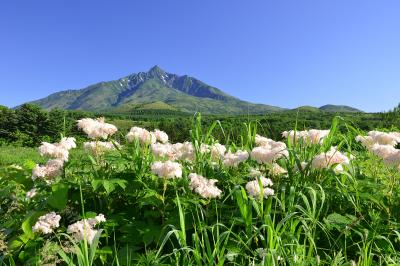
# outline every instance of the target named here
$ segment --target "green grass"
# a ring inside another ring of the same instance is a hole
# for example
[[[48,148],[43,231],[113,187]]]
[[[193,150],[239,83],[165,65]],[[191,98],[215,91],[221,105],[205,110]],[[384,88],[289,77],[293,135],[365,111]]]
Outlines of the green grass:
[[[400,265],[400,173],[396,168],[383,164],[382,160],[367,151],[354,141],[356,130],[337,117],[333,120],[331,132],[322,145],[307,146],[299,142],[286,142],[289,155],[276,161],[289,172],[285,175],[278,176],[272,175],[267,164],[261,165],[250,159],[233,168],[226,167],[219,161],[213,162],[210,154],[200,152],[200,143],[211,144],[216,140],[214,134],[220,125],[218,120],[205,128],[198,115],[192,122],[192,127],[189,133],[196,155],[193,161],[178,161],[182,166],[182,178],[174,179],[160,178],[151,172],[151,164],[156,160],[146,144],[122,142],[123,147],[119,150],[97,156],[88,154],[79,148],[73,151],[61,174],[48,183],[39,178],[32,182],[30,169],[19,170],[14,167],[0,168],[0,244],[4,243],[7,251],[0,255],[0,261],[7,265],[42,265],[58,259],[72,265],[258,265],[361,265],[365,266],[384,265]],[[342,173],[336,173],[331,169],[297,169],[302,161],[311,162],[316,155],[327,150],[336,145],[340,151],[354,157]],[[92,217],[102,212],[108,220],[96,229],[103,230],[95,236],[95,244],[91,246],[86,242],[75,243],[65,232],[68,225],[84,218]],[[210,199],[202,198],[190,189],[188,176],[192,171],[218,181],[215,185],[224,192],[220,198]],[[246,182],[255,179],[249,176],[251,168],[258,168],[267,177],[273,180],[274,196],[253,198],[246,190]],[[255,121],[238,125],[237,142],[228,141],[224,144],[234,151],[239,149],[249,151],[253,150],[255,134],[261,132]],[[57,212],[61,216],[60,227],[48,236],[32,232],[32,227],[39,216],[52,211]],[[5,147],[0,154],[19,153],[17,157],[7,157],[8,163],[18,163],[28,156],[36,162],[43,160],[32,153],[36,150]],[[38,190],[37,196],[29,201],[25,193],[34,187]],[[339,127],[347,129],[338,132]]]
[[[20,166],[33,162],[42,163],[46,161],[46,159],[42,158],[38,153],[38,152],[37,148],[22,147],[4,146],[0,146],[0,166],[4,166],[14,164],[20,165]]]

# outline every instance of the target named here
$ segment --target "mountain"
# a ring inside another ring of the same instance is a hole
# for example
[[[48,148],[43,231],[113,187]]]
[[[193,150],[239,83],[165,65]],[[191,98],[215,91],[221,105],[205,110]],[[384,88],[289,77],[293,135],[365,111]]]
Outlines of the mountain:
[[[343,113],[347,113],[364,112],[360,110],[349,106],[341,105],[326,105],[319,107],[319,108],[311,106],[301,106],[290,110],[290,111],[309,112],[332,112]]]
[[[364,112],[360,110],[353,107],[348,106],[344,105],[332,105],[328,104],[328,105],[321,106],[319,109],[323,111],[332,112]]]
[[[73,110],[102,111],[121,111],[128,112],[135,109],[160,109],[175,110],[185,112],[193,112],[197,111],[209,114],[256,114],[284,110],[283,108],[268,105],[246,102],[232,96],[195,78],[185,75],[181,76],[166,72],[158,66],[154,66],[149,71],[132,74],[114,81],[102,82],[95,84],[79,90],[68,90],[55,93],[44,98],[33,102],[46,109],[59,108]]]
[[[302,106],[298,107],[294,109],[292,109],[292,111],[307,112],[321,112],[321,110],[319,108],[311,106]]]

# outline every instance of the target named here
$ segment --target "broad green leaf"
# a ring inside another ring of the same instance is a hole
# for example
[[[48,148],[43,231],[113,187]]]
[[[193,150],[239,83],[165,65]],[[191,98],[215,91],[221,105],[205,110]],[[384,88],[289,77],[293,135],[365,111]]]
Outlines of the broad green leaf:
[[[47,202],[50,206],[59,210],[63,210],[66,206],[68,199],[68,192],[69,188],[67,184],[65,184],[59,183],[61,184],[57,184],[52,187],[52,194],[47,200]]]

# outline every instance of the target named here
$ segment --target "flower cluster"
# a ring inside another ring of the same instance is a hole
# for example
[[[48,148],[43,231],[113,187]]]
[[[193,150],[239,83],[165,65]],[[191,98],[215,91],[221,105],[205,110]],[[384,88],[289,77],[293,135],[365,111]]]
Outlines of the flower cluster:
[[[41,216],[40,216],[38,220],[32,228],[33,233],[34,232],[40,232],[44,234],[48,234],[53,232],[54,229],[59,227],[59,221],[61,220],[61,216],[56,214],[55,212],[52,212],[45,215]]]
[[[136,140],[140,141],[140,143],[145,144],[151,144],[156,142],[157,140],[155,135],[153,132],[149,132],[149,131],[143,128],[137,127],[132,127],[126,136],[126,138],[129,142],[133,142]]]
[[[249,155],[247,151],[238,150],[236,153],[231,153],[233,152],[229,151],[223,156],[223,164],[228,167],[237,167],[241,162],[246,161],[249,157]]]
[[[151,144],[151,150],[153,155],[157,158],[166,158],[170,160],[188,160],[192,161],[195,157],[195,151],[193,146],[192,143],[188,142],[183,142],[185,143],[178,143],[172,144],[168,143],[162,144],[164,143],[155,143]]]
[[[62,160],[56,159],[52,159],[54,160],[49,160],[46,164],[42,166],[40,165],[36,165],[34,169],[32,171],[32,180],[36,180],[38,178],[46,178],[45,181],[49,183],[51,183],[51,178],[53,178],[61,174],[64,162]]]
[[[85,118],[77,121],[78,127],[78,128],[83,130],[88,136],[89,138],[94,139],[106,139],[110,136],[116,133],[118,130],[114,125],[106,123],[104,118],[90,119],[92,118]]]
[[[194,191],[202,197],[207,199],[212,198],[220,197],[222,191],[214,184],[218,181],[215,179],[210,179],[210,180],[202,176],[195,173],[191,173],[188,177],[190,179],[190,183],[189,186],[192,191]]]
[[[44,178],[52,178],[60,174],[63,167],[65,161],[68,161],[69,155],[69,150],[76,147],[75,138],[69,138],[63,137],[60,142],[52,144],[52,143],[43,142],[39,148],[39,152],[41,156],[48,156],[54,158],[50,160],[44,165],[36,165],[32,172],[32,179],[34,180],[39,177]],[[50,182],[49,179],[45,181]]]
[[[68,226],[67,231],[68,234],[71,234],[76,241],[81,241],[86,240],[89,245],[91,245],[93,241],[94,238],[98,232],[99,231],[94,229],[94,227],[98,224],[102,222],[105,222],[106,220],[103,214],[100,214],[94,218],[86,219],[84,219]]]
[[[225,146],[221,144],[217,143],[216,143],[212,145],[210,149],[211,155],[212,160],[217,161],[223,159],[226,151],[227,150]]]
[[[156,138],[156,140],[162,143],[167,143],[169,138],[168,139],[168,135],[163,131],[161,131],[157,129],[154,132],[154,134]]]
[[[114,150],[115,148],[114,143],[110,142],[93,141],[91,142],[85,142],[83,145],[85,151],[90,152],[97,155],[102,154],[106,151],[110,150]],[[118,145],[116,142],[115,145],[119,146]]]
[[[182,167],[179,163],[170,161],[163,162],[159,161],[155,161],[151,166],[151,172],[156,175],[162,178],[172,179],[175,178],[181,178],[182,176]]]
[[[256,145],[259,146],[252,149],[251,154],[251,158],[256,161],[260,164],[265,163],[271,164],[278,159],[286,156],[287,158],[288,154],[286,144],[282,142],[277,142],[271,139],[266,138],[258,135],[256,135]]]
[[[372,153],[373,153],[379,157],[382,158],[385,164],[390,166],[394,166],[400,169],[400,150],[393,147],[394,146],[388,145],[384,145],[374,144],[370,149]]]
[[[311,167],[315,169],[328,169],[332,167],[334,165],[336,165],[334,169],[335,172],[339,172],[343,171],[343,165],[347,165],[350,163],[350,159],[345,155],[336,149],[336,147],[331,147],[331,148],[328,152],[324,153],[324,152],[314,157],[314,158],[311,163]]]
[[[192,143],[187,141],[183,143],[176,143],[174,147],[174,151],[177,159],[182,160],[193,161],[195,158],[195,149]]]
[[[157,158],[166,158],[170,160],[184,160],[193,161],[196,156],[195,148],[191,142],[177,143],[173,144],[167,143],[157,143],[159,142],[151,144],[151,150],[153,155]],[[217,143],[211,146],[204,144],[200,144],[200,153],[206,153],[210,154],[213,161],[218,161],[223,159],[227,148],[223,145]]]
[[[67,138],[63,137],[59,143],[53,143],[55,144],[44,142],[42,144],[39,148],[39,152],[41,156],[48,156],[52,158],[57,159],[64,161],[68,161],[69,154],[69,150],[73,148],[76,148],[75,138]]]
[[[287,173],[287,171],[278,164],[277,163],[273,163],[271,167],[270,172],[273,175],[283,175]]]
[[[400,143],[400,133],[398,132],[390,132],[386,133],[386,132],[375,131],[371,131],[369,132],[368,132],[367,136],[360,136],[360,135],[356,137],[356,141],[361,142],[363,146],[364,146],[369,149],[370,148],[375,144],[383,145],[387,145],[394,146]]]
[[[400,143],[400,132],[389,132],[371,131],[365,136],[357,136],[355,140],[359,142],[371,152],[378,156],[378,157],[382,158],[385,164],[390,166],[394,166],[400,169],[400,150],[393,147]]]
[[[272,180],[263,176],[260,176],[260,177],[248,182],[245,187],[248,194],[253,197],[255,198],[259,198],[262,192],[264,198],[268,198],[268,196],[270,196],[274,195],[274,189],[270,188],[273,184]]]
[[[331,130],[324,130],[310,129],[312,130],[297,131],[289,130],[291,131],[286,131],[282,132],[282,136],[285,138],[289,139],[292,143],[296,141],[302,140],[304,144],[321,144],[325,138],[329,135],[330,131]]]

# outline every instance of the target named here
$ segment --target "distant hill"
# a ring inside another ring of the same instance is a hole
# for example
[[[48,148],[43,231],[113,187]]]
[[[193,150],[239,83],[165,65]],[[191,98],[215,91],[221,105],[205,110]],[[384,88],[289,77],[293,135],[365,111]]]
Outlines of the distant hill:
[[[208,114],[259,114],[276,111],[285,110],[282,108],[268,105],[246,102],[232,96],[195,78],[185,75],[181,76],[166,72],[157,66],[153,66],[149,71],[136,73],[117,80],[106,82],[101,82],[79,90],[68,90],[55,93],[45,98],[32,102],[46,109],[59,108],[73,110],[102,111],[125,111],[143,109],[158,109],[175,110],[192,113],[197,111]]]
[[[328,105],[321,106],[319,109],[323,111],[332,112],[364,112],[360,110],[349,106],[343,105],[332,105],[328,104]]]
[[[294,109],[291,110],[295,111],[310,112],[320,112],[321,110],[319,108],[311,106],[302,106],[298,107]]]
[[[294,109],[291,109],[291,111],[311,112],[336,112],[340,113],[357,112],[364,112],[360,110],[349,106],[341,105],[325,105],[320,107],[319,108],[311,106],[301,106]]]

